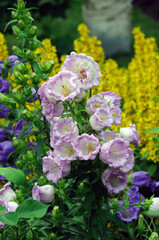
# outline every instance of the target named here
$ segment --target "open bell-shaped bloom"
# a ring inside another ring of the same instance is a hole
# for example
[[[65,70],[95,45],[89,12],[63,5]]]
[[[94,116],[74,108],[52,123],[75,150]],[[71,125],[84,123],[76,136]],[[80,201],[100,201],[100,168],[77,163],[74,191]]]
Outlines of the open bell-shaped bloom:
[[[37,181],[34,185],[33,189],[32,190],[32,198],[35,200],[40,201],[44,203],[51,203],[53,201],[54,197],[55,190],[54,189],[52,185],[48,185],[40,186],[37,184]]]
[[[15,193],[10,186],[11,186],[11,183],[9,182],[7,183],[3,186],[4,187],[0,189],[0,200],[7,201],[9,202],[10,201],[14,200],[16,198],[16,194]]]
[[[96,62],[95,63],[93,58],[89,56],[87,56],[83,53],[77,54],[74,52],[70,52],[72,53],[68,56],[66,58],[61,68],[63,72],[63,70],[65,70],[69,71],[75,74],[77,74],[76,75],[78,79],[77,84],[82,90],[86,90],[90,89],[94,86],[99,86],[99,78],[101,77],[101,73],[99,71],[99,66]]]
[[[129,144],[139,145],[140,141],[139,139],[139,135],[136,129],[135,123],[134,125],[130,124],[129,123],[129,127],[127,127],[121,128],[119,134],[120,132],[120,137],[124,140],[129,142]]]
[[[98,131],[105,127],[111,127],[111,126],[113,122],[113,118],[111,113],[109,109],[102,108],[98,108],[95,113],[91,116],[89,122],[90,120],[90,124],[93,129]]]

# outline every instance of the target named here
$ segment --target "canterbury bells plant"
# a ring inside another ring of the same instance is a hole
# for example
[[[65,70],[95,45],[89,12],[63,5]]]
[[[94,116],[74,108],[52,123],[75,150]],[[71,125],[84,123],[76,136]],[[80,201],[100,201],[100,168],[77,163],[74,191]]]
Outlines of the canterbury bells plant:
[[[39,88],[38,92],[41,100],[42,112],[50,124],[50,145],[52,148],[43,159],[43,172],[49,181],[56,183],[63,177],[67,176],[71,170],[71,163],[78,160],[82,161],[88,161],[88,167],[91,160],[96,162],[90,164],[89,170],[92,171],[92,166],[96,163],[102,167],[98,167],[98,175],[101,175],[101,180],[109,192],[117,194],[125,189],[128,183],[127,174],[133,169],[134,161],[133,150],[129,146],[130,143],[139,144],[139,137],[135,125],[125,128],[121,128],[117,134],[111,128],[113,124],[120,125],[121,121],[120,98],[116,93],[108,92],[102,92],[96,95],[91,96],[91,91],[94,86],[98,86],[101,75],[98,64],[90,57],[82,53],[78,54],[72,52],[66,59],[61,68],[63,70],[53,77],[52,77]],[[86,91],[81,100],[75,101],[83,91]],[[101,160],[105,165],[99,164]],[[73,166],[77,166],[74,162]]]

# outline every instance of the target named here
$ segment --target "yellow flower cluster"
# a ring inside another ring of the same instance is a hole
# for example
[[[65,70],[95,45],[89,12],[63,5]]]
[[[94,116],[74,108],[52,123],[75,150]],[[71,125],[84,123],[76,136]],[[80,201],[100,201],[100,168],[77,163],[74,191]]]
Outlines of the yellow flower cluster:
[[[159,159],[157,159],[156,152],[159,148],[156,147],[153,140],[155,134],[145,133],[144,134],[143,130],[153,128],[159,125],[158,122],[158,110],[159,108],[158,103],[155,97],[158,95],[159,80],[159,51],[158,53],[156,42],[154,38],[145,38],[145,35],[141,32],[139,27],[133,30],[134,38],[134,43],[135,55],[129,64],[127,69],[123,68],[119,68],[117,63],[113,59],[104,60],[104,52],[98,51],[99,45],[95,44],[91,37],[88,36],[89,30],[84,24],[80,24],[78,28],[80,35],[80,39],[74,42],[75,48],[76,53],[84,53],[94,58],[100,65],[100,70],[102,74],[100,81],[100,86],[94,89],[93,93],[95,94],[102,91],[110,91],[115,92],[122,97],[124,110],[122,113],[122,122],[121,126],[127,126],[131,124],[135,123],[138,131],[140,135],[140,139],[142,148],[141,153],[143,156],[146,152],[150,152],[149,153],[148,159],[154,161],[154,162],[159,161]]]
[[[1,32],[0,34],[0,60],[6,60],[8,57],[8,50],[5,40],[4,36]]]
[[[94,58],[94,60],[100,64],[102,64],[103,63],[105,58],[104,51],[101,45],[101,41],[97,39],[97,37],[96,36],[92,37],[89,36],[89,32],[90,32],[87,27],[84,23],[83,23],[79,25],[77,30],[78,30],[80,37],[79,39],[74,41],[74,49],[78,54],[81,53],[85,53],[85,54]]]

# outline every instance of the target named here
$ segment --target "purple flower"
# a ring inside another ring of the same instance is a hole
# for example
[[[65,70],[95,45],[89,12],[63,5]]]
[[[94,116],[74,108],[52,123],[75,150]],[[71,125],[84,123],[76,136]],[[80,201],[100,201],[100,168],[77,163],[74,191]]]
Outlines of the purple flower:
[[[159,191],[159,181],[158,183],[155,179],[151,184],[151,189],[152,193],[156,193],[154,192]]]
[[[57,141],[57,142],[54,147],[54,155],[59,157],[60,159],[61,160],[72,161],[77,159],[77,156],[75,152],[75,148],[73,142],[70,141],[72,140],[61,140]]]
[[[129,156],[127,162],[125,163],[123,167],[120,167],[120,171],[125,172],[123,173],[128,173],[129,172],[133,169],[134,165],[134,157],[133,150],[129,148]]]
[[[94,95],[88,99],[86,103],[85,108],[87,111],[89,115],[90,115],[94,114],[97,110],[99,108],[108,108],[108,104],[106,100],[99,94],[95,95]]]
[[[66,176],[70,173],[71,169],[71,164],[65,161],[60,161],[60,160],[57,156],[56,157],[52,151],[50,151],[46,153],[49,156],[43,157],[43,171],[46,176],[48,180],[54,183],[58,183],[57,182],[62,179],[61,178]]]
[[[61,71],[53,77],[50,77],[48,81],[42,85],[41,86],[38,91],[38,94],[40,95],[40,99],[41,98],[45,97],[51,100],[60,101],[69,101],[73,99],[75,97],[80,94],[80,88],[76,85],[77,79],[76,75],[68,71]]]
[[[99,139],[104,142],[108,142],[116,138],[117,137],[119,136],[115,133],[115,131],[106,130],[99,133]]]
[[[66,117],[58,120],[55,124],[51,126],[51,132],[50,137],[51,141],[50,144],[54,149],[54,145],[57,141],[58,140],[64,140],[62,141],[69,140],[73,140],[77,137],[79,133],[76,120],[74,122],[72,117]]]
[[[108,107],[107,109],[105,108],[98,108],[95,113],[91,116],[89,122],[90,120],[90,124],[93,129],[98,131],[105,127],[111,127],[111,126],[113,122],[113,118],[111,113]]]
[[[48,122],[52,123],[55,117],[60,117],[62,115],[64,108],[63,104],[62,102],[58,102],[56,103],[55,101],[47,99],[48,98],[42,98],[41,103],[42,109],[42,113],[46,118],[48,121]]]
[[[118,212],[117,214],[119,214],[121,220],[127,222],[132,222],[133,220],[137,220],[138,218],[138,213],[140,210],[141,209],[135,206],[131,206],[128,208],[126,208]],[[119,205],[120,207],[123,203],[121,200]]]
[[[51,203],[53,201],[54,197],[55,190],[54,189],[52,185],[50,185],[38,186],[37,181],[34,185],[33,189],[32,190],[32,198],[35,200],[40,201],[44,203]]]
[[[0,93],[7,93],[9,90],[9,82],[5,80],[0,77]]]
[[[73,73],[76,74],[76,75],[78,79],[76,82],[77,86],[79,86],[82,90],[86,90],[90,89],[94,86],[99,86],[99,78],[101,77],[101,73],[99,71],[99,66],[96,62],[95,63],[93,58],[85,55],[84,53],[78,54],[74,53],[76,52],[71,52],[71,54],[70,55],[66,57],[65,61],[61,68],[63,72],[65,70]]]
[[[112,168],[107,168],[109,169],[106,169],[102,175],[102,180],[103,184],[107,187],[109,193],[113,193],[117,194],[122,191],[125,190],[126,187],[128,182],[127,175],[122,172],[119,169],[118,171]]]
[[[77,155],[80,160],[94,160],[99,152],[100,147],[99,142],[99,141],[93,134],[89,135],[87,134],[83,134],[79,136],[78,136],[75,141],[75,151]]]
[[[129,127],[121,128],[120,131],[120,137],[124,140],[129,142],[129,144],[139,145],[140,141],[139,139],[139,135],[136,129],[135,123],[134,125],[129,124]]]
[[[1,128],[0,131],[0,142],[2,142],[6,137],[4,129]]]
[[[145,186],[149,187],[150,183],[150,176],[148,172],[144,171],[139,171],[135,172],[131,174],[130,173],[130,177],[134,178],[132,180],[132,185],[139,186],[137,187]]]
[[[11,188],[10,185],[12,184],[9,182],[7,183],[3,186],[4,187],[0,189],[0,200],[7,201],[9,202],[10,201],[14,200],[16,198],[16,194],[15,193]]]
[[[6,72],[9,71],[5,68],[3,69],[4,65],[4,60],[1,60],[0,63],[0,75],[2,73],[2,69]]]
[[[20,59],[15,55],[10,55],[7,59],[7,61],[11,61],[10,64],[11,68],[14,66],[16,61],[18,61],[23,62],[24,60],[25,59]]]
[[[5,118],[7,113],[9,112],[9,108],[8,107],[4,107],[4,104],[0,103],[0,118]]]
[[[121,113],[121,109],[117,106],[112,106],[111,108],[110,106],[110,111],[112,115],[113,119],[113,123],[116,125],[120,125],[121,123],[121,118],[122,120]]]
[[[36,95],[36,91],[33,87],[31,90],[32,92],[32,96],[35,95],[34,97],[27,100],[29,102],[36,102],[34,101],[38,100],[38,95]]]
[[[109,92],[101,92],[100,94],[107,102],[110,107],[116,106],[117,108],[117,106],[120,107],[120,103],[119,102],[121,99],[122,98],[115,93],[117,92],[112,93],[114,92],[107,91]]]
[[[128,161],[130,154],[130,152],[127,143],[121,139],[117,138],[117,139],[112,140],[103,144],[101,148],[100,157],[100,159],[105,163],[110,165],[108,166],[115,168],[119,168],[124,167],[124,164]]]
[[[139,188],[136,186],[134,186],[130,188],[127,192],[129,196],[129,203],[131,204],[138,203],[140,199],[140,196],[142,201],[143,199],[143,198],[141,194],[139,192]]]
[[[15,152],[15,149],[11,142],[12,141],[6,140],[8,141],[1,142],[0,145],[0,162],[6,163],[7,159],[11,152],[12,153],[14,150]]]

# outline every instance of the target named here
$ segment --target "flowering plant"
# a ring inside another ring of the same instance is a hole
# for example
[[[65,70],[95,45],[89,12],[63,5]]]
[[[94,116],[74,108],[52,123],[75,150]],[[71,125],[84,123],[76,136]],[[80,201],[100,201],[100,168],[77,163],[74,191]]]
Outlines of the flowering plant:
[[[50,76],[54,65],[53,60],[41,63],[42,55],[36,51],[38,47],[45,48],[36,37],[36,26],[32,26],[33,20],[29,11],[22,0],[18,0],[16,7],[12,12],[13,19],[10,23],[17,38],[17,46],[13,47],[15,55],[9,57],[1,66],[0,90],[1,118],[7,119],[0,131],[0,158],[1,164],[0,173],[4,181],[9,180],[0,191],[0,207],[1,237],[7,239],[82,239],[89,240],[120,239],[119,233],[122,232],[123,239],[127,238],[128,227],[123,221],[130,222],[138,218],[139,209],[147,210],[151,202],[147,202],[147,208],[144,208],[144,200],[138,191],[138,186],[130,188],[128,176],[134,166],[134,156],[130,144],[139,144],[139,135],[134,124],[120,129],[116,132],[112,130],[112,125],[119,126],[121,122],[120,96],[113,92],[102,92],[92,96],[92,88],[98,86],[101,75],[98,65],[93,58],[82,53],[78,54],[74,52],[67,56],[59,72],[55,76]],[[10,181],[15,184],[12,190]]]

